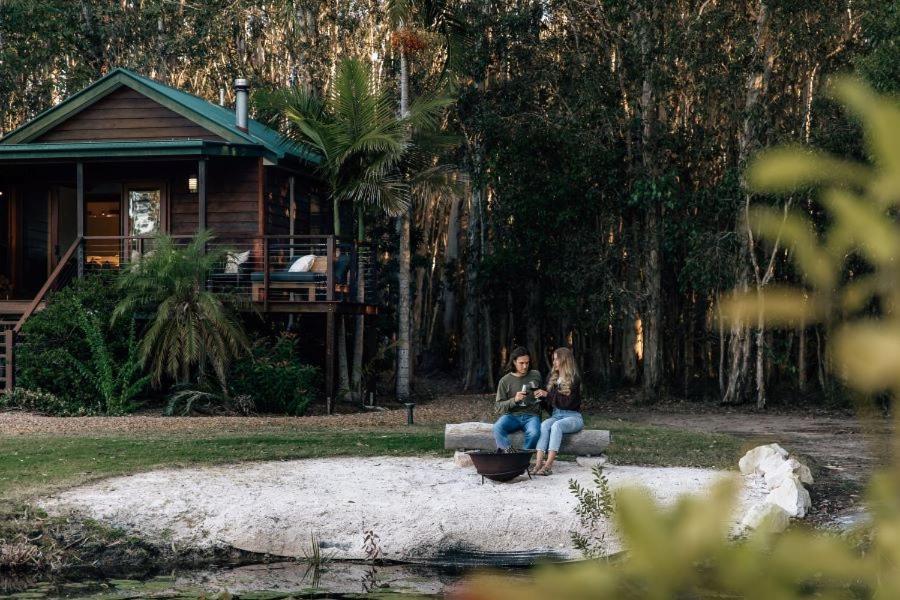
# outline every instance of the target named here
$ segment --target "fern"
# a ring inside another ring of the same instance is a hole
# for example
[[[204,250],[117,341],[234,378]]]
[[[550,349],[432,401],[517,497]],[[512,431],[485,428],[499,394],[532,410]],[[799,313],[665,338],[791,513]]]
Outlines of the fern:
[[[110,348],[99,319],[82,305],[78,305],[75,316],[75,322],[84,335],[86,344],[90,352],[90,360],[84,362],[70,355],[68,357],[71,364],[83,377],[95,387],[100,398],[103,410],[108,415],[120,415],[132,412],[138,405],[133,401],[147,386],[150,380],[150,376],[141,376],[141,362],[139,356],[139,345],[136,339],[135,323],[132,321],[129,332],[127,355],[122,363],[118,363]]]

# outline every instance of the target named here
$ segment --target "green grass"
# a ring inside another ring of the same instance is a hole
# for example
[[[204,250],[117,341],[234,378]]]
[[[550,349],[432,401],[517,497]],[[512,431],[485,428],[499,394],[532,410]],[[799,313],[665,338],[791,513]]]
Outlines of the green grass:
[[[338,456],[450,454],[443,450],[443,428],[439,426],[418,426],[398,429],[338,431],[332,430],[300,430],[289,428],[278,430],[194,434],[148,433],[141,435],[112,434],[85,436],[19,436],[0,439],[0,499],[21,499],[97,479],[157,468],[263,460],[278,460]],[[588,427],[611,429],[613,442],[607,453],[613,463],[639,465],[735,468],[743,443],[733,436],[693,432],[588,418]]]
[[[607,455],[612,463],[633,465],[699,467],[725,469],[736,469],[738,461],[746,445],[745,441],[731,435],[706,433],[588,418],[586,426],[593,429],[609,429],[611,433],[611,444],[607,451]]]
[[[417,455],[443,451],[442,431],[438,428],[416,428],[402,430],[368,431],[297,431],[212,435],[206,434],[194,437],[178,434],[132,437],[122,436],[83,437],[69,436],[19,436],[0,440],[0,499],[19,498],[29,495],[53,490],[95,479],[156,468],[262,460],[275,460],[349,455],[360,456],[383,455]]]

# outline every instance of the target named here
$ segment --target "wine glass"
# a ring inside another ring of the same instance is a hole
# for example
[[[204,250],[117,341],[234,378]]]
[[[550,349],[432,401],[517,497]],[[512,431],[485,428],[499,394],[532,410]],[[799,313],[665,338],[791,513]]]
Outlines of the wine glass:
[[[536,382],[532,380],[532,381],[529,382],[529,386],[531,390],[533,399],[533,402],[536,403],[540,402],[540,399],[535,396],[534,393],[535,392],[539,389],[539,387]]]

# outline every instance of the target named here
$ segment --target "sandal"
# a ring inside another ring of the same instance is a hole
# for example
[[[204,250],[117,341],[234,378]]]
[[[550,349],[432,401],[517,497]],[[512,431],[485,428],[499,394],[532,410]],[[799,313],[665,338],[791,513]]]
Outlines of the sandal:
[[[545,476],[553,475],[551,474],[553,473],[552,469],[545,466],[535,472],[536,475]]]
[[[534,474],[542,468],[542,464],[541,466],[536,465],[532,465],[528,467],[528,471],[529,475],[533,475]]]

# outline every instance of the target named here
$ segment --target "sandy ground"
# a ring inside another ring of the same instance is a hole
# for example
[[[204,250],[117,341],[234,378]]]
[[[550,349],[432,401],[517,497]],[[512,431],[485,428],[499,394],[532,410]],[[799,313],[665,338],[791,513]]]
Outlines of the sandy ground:
[[[530,480],[524,475],[509,483],[482,482],[473,469],[460,468],[447,458],[377,457],[373,458],[331,458],[156,471],[111,479],[61,493],[42,502],[51,513],[79,513],[120,527],[153,540],[197,548],[221,545],[278,556],[299,557],[309,554],[311,537],[336,558],[364,559],[363,540],[365,530],[376,532],[384,558],[416,562],[434,560],[459,552],[520,553],[548,553],[575,558],[568,532],[579,527],[567,481],[571,478],[591,487],[591,471],[575,464],[559,463],[554,475]],[[684,493],[701,493],[726,473],[718,471],[688,468],[653,468],[609,465],[604,469],[612,488],[641,485],[666,506]],[[749,504],[765,497],[765,486],[759,477],[744,478],[739,507],[733,521],[738,522]],[[610,552],[620,549],[610,531]]]

